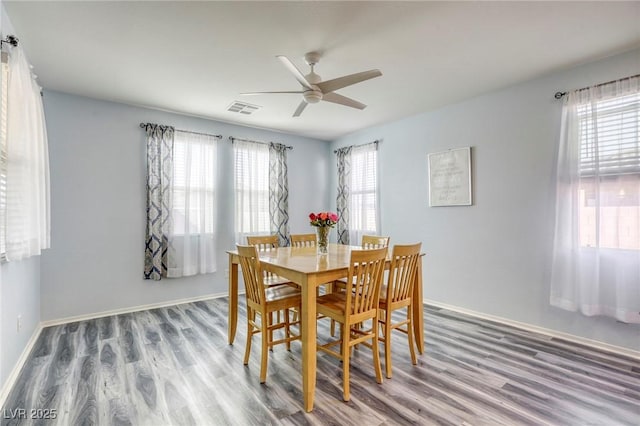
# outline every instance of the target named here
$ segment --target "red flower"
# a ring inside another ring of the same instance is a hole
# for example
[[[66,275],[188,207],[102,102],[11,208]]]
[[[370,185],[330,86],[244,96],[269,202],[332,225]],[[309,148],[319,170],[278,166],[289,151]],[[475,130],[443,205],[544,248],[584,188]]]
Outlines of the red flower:
[[[334,227],[338,221],[339,217],[336,213],[330,212],[321,212],[317,213],[309,213],[310,225],[317,227]]]

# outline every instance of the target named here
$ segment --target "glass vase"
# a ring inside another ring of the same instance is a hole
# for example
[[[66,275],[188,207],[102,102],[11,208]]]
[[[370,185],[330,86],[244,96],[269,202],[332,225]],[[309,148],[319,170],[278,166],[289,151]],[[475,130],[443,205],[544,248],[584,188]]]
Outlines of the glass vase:
[[[317,250],[318,254],[328,254],[328,240],[329,234],[331,227],[326,227],[321,226],[316,228],[317,236]]]

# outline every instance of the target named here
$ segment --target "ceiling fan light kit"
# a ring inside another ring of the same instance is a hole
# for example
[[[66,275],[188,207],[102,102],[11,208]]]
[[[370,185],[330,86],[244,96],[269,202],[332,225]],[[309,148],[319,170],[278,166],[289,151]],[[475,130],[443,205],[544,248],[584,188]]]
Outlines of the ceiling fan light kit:
[[[324,101],[362,110],[367,106],[355,100],[336,93],[336,90],[362,82],[383,75],[378,69],[371,70],[340,77],[326,81],[322,81],[321,76],[314,72],[314,67],[318,63],[321,56],[319,52],[313,51],[305,54],[305,61],[310,66],[311,70],[309,74],[305,75],[284,55],[278,55],[277,57],[302,86],[302,91],[282,91],[260,92],[242,93],[242,95],[285,94],[303,94],[303,99],[295,111],[292,117],[299,117],[308,104],[313,104]]]

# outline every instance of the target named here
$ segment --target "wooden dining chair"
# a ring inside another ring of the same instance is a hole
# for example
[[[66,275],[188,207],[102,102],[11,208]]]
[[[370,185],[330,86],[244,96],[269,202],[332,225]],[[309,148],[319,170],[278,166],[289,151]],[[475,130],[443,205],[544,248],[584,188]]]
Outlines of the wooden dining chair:
[[[412,296],[420,255],[421,243],[410,245],[395,245],[393,248],[387,282],[383,286],[380,292],[378,321],[383,335],[378,339],[384,343],[386,378],[392,378],[391,343],[391,334],[394,329],[407,334],[411,358],[413,365],[417,364],[414,346],[414,336],[412,322],[413,303],[421,303],[421,301],[414,301]],[[406,319],[396,323],[392,323],[392,312],[406,307]]]
[[[291,247],[312,247],[316,246],[317,240],[316,234],[311,233],[309,234],[291,234],[290,237],[291,243]]]
[[[351,283],[348,291],[337,293],[329,293],[318,298],[317,303],[317,312],[330,318],[340,324],[340,338],[324,344],[318,344],[317,349],[340,359],[343,367],[343,399],[347,402],[350,398],[349,373],[351,348],[359,343],[372,348],[374,366],[377,382],[382,384],[382,375],[378,343],[379,329],[377,321],[378,315],[379,294],[383,278],[386,254],[388,249],[384,247],[379,249],[365,250],[355,250],[351,252],[347,283]],[[363,323],[370,320],[372,327],[365,329]],[[329,348],[340,344],[340,353]]]
[[[291,325],[299,324],[299,321],[290,321],[289,309],[295,308],[299,310],[301,305],[301,298],[299,289],[288,286],[266,287],[263,282],[264,276],[256,247],[251,245],[247,246],[237,245],[239,261],[244,279],[246,292],[247,316],[247,340],[244,358],[244,365],[248,364],[251,350],[252,336],[262,332],[260,383],[266,382],[268,352],[273,346],[284,343],[289,351],[291,341],[300,340],[300,334],[295,335],[291,333]],[[273,339],[273,331],[284,328],[285,337],[278,340]],[[274,322],[272,313],[284,311],[283,320]],[[256,321],[259,315],[260,321]]]
[[[369,235],[362,235],[361,246],[364,249],[376,249],[386,247],[389,245],[390,237],[377,236]],[[346,279],[342,279],[334,281],[334,291],[342,291],[345,289],[345,285]]]
[[[364,249],[375,249],[379,248],[388,247],[390,239],[390,237],[386,236],[367,235],[363,235],[361,241],[361,247]],[[330,287],[332,292],[337,292],[344,291],[346,287],[346,279],[340,279],[333,282]],[[335,334],[335,321],[331,321],[331,335],[334,336]]]
[[[271,235],[267,236],[247,236],[247,241],[248,245],[253,246],[259,251],[264,251],[279,248],[279,240],[277,235]],[[263,271],[264,277],[264,285],[269,286],[276,286],[284,284],[295,285],[288,280],[278,276],[268,271]]]
[[[311,233],[307,234],[290,234],[291,247],[298,248],[311,247],[315,247],[317,244],[317,237],[315,233]],[[316,287],[316,295],[319,296],[320,294],[320,287],[324,287],[326,292],[330,292],[332,288],[332,282],[326,283],[320,286]],[[318,317],[321,318],[321,316]]]
[[[248,245],[253,246],[259,251],[265,251],[279,248],[279,239],[277,234],[265,236],[264,235],[256,236],[247,236],[247,241]],[[283,285],[287,285],[298,288],[298,286],[287,279],[281,277],[268,271],[264,270],[263,273],[263,285],[270,287],[274,287]],[[276,312],[277,317],[276,321],[281,321],[281,317],[280,312]]]

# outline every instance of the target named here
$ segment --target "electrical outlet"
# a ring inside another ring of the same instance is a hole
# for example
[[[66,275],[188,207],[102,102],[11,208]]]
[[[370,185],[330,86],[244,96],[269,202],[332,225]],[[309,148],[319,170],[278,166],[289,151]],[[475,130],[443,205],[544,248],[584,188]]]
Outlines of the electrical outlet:
[[[228,280],[229,276],[229,270],[227,269],[225,269],[225,278],[227,278]]]
[[[19,315],[17,317],[17,332],[20,332],[22,327],[22,317],[23,316]]]

